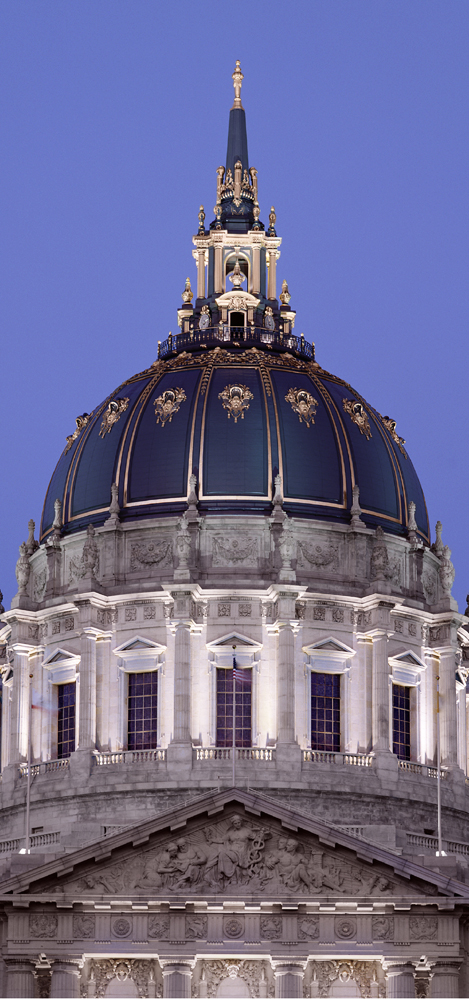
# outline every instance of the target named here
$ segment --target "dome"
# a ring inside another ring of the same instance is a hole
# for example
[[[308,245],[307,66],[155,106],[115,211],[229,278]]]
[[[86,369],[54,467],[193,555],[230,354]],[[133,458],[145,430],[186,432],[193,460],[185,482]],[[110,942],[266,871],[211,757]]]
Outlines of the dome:
[[[379,414],[349,384],[325,371],[307,355],[308,345],[291,335],[287,345],[271,334],[269,346],[261,342],[249,347],[254,332],[243,342],[231,339],[221,344],[209,329],[191,353],[169,351],[147,370],[123,383],[90,414],[78,418],[76,434],[70,436],[51,480],[44,506],[40,540],[50,532],[54,517],[54,500],[62,499],[64,533],[81,530],[89,523],[102,524],[108,516],[112,484],[117,482],[121,521],[148,519],[185,511],[191,474],[196,476],[199,514],[250,512],[262,516],[271,514],[275,476],[281,475],[285,510],[291,516],[349,523],[353,486],[358,483],[363,521],[392,533],[406,534],[408,502],[416,503],[416,520],[422,539],[430,541],[424,494],[401,437],[396,433],[395,422]]]

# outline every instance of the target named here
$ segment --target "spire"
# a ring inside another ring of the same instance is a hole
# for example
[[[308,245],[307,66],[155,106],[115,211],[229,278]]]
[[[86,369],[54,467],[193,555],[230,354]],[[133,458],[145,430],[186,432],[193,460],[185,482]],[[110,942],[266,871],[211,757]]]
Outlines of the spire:
[[[234,104],[230,111],[226,166],[226,171],[230,170],[233,178],[235,174],[235,163],[240,162],[242,166],[242,171],[249,170],[248,155],[247,136],[245,112],[241,102],[241,89],[243,76],[238,59],[232,76],[235,93]]]

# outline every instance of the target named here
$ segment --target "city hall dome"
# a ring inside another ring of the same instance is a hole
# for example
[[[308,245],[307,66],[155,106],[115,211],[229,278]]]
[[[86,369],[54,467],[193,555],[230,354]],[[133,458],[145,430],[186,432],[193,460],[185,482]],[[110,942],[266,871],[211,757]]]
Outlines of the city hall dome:
[[[226,166],[218,167],[215,218],[206,229],[204,208],[200,207],[198,232],[193,238],[197,268],[197,290],[195,302],[189,277],[182,294],[183,305],[178,311],[179,333],[158,344],[158,358],[147,370],[126,380],[89,414],[79,416],[52,477],[44,505],[40,537],[42,542],[53,528],[56,499],[61,501],[61,528],[66,533],[105,523],[108,514],[113,486],[114,504],[122,523],[184,513],[190,494],[201,516],[224,513],[270,514],[275,493],[283,498],[286,515],[337,522],[350,522],[354,486],[358,485],[362,522],[400,535],[408,533],[409,503],[415,504],[416,529],[426,543],[430,539],[424,494],[394,420],[372,408],[347,382],[324,371],[315,360],[314,347],[294,332],[295,316],[286,280],[277,296],[276,262],[280,255],[275,210],[271,208],[268,228],[260,220],[256,169],[249,166],[245,112],[240,97],[242,75],[238,66],[233,76],[236,97],[230,113]]]
[[[210,293],[197,301],[189,331],[165,343],[156,364],[122,384],[90,414],[78,418],[76,434],[70,436],[50,483],[43,512],[41,540],[50,532],[54,518],[54,500],[62,499],[64,531],[82,530],[90,521],[99,526],[108,517],[112,484],[117,483],[121,522],[184,512],[191,488],[197,493],[199,514],[232,513],[271,514],[276,476],[281,476],[285,512],[291,516],[349,522],[353,487],[358,483],[362,520],[369,525],[381,525],[385,531],[400,534],[407,532],[408,504],[415,502],[418,531],[426,542],[429,534],[424,494],[402,439],[396,432],[394,421],[377,413],[348,383],[326,372],[315,362],[309,344],[278,326],[286,323],[281,308],[273,310],[275,330],[266,330],[259,306],[253,319],[234,328],[219,309],[207,329],[200,329],[201,308],[206,304],[215,313]]]

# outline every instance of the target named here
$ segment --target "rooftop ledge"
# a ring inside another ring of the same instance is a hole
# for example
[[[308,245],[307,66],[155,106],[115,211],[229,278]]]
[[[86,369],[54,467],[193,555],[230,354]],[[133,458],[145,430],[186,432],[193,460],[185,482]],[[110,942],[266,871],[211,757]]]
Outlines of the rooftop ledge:
[[[303,335],[298,337],[290,333],[286,334],[281,331],[272,331],[252,325],[241,327],[234,327],[221,323],[217,326],[179,334],[174,336],[170,334],[166,340],[158,343],[158,359],[176,355],[184,351],[191,352],[221,346],[244,349],[248,347],[255,347],[262,350],[282,352],[289,351],[307,360],[315,361],[315,352],[314,345],[306,341]]]

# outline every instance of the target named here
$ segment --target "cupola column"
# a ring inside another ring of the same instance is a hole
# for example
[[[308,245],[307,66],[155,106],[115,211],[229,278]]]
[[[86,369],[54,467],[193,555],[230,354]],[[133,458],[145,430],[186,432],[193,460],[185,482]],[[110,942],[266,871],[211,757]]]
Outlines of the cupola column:
[[[198,247],[197,252],[197,299],[205,299],[205,249]]]
[[[254,245],[252,249],[252,288],[251,290],[253,295],[258,295],[260,292],[260,248],[258,245]]]
[[[450,767],[457,766],[457,713],[455,667],[455,649],[451,646],[438,648],[440,661],[439,666],[440,715],[441,737],[441,764]]]
[[[79,750],[94,748],[96,743],[96,640],[100,633],[91,627],[83,630],[82,641],[82,651],[80,667],[80,694],[79,735],[78,746]]]
[[[223,262],[223,248],[222,243],[215,242],[214,251],[214,288],[215,294],[220,294],[224,291],[223,284],[222,266]]]
[[[387,631],[376,629],[369,633],[373,643],[372,674],[372,738],[373,750],[389,751],[390,747],[389,714],[389,670],[387,650]]]
[[[267,298],[270,300],[276,300],[276,271],[277,251],[274,249],[269,251],[268,281],[268,293]]]

